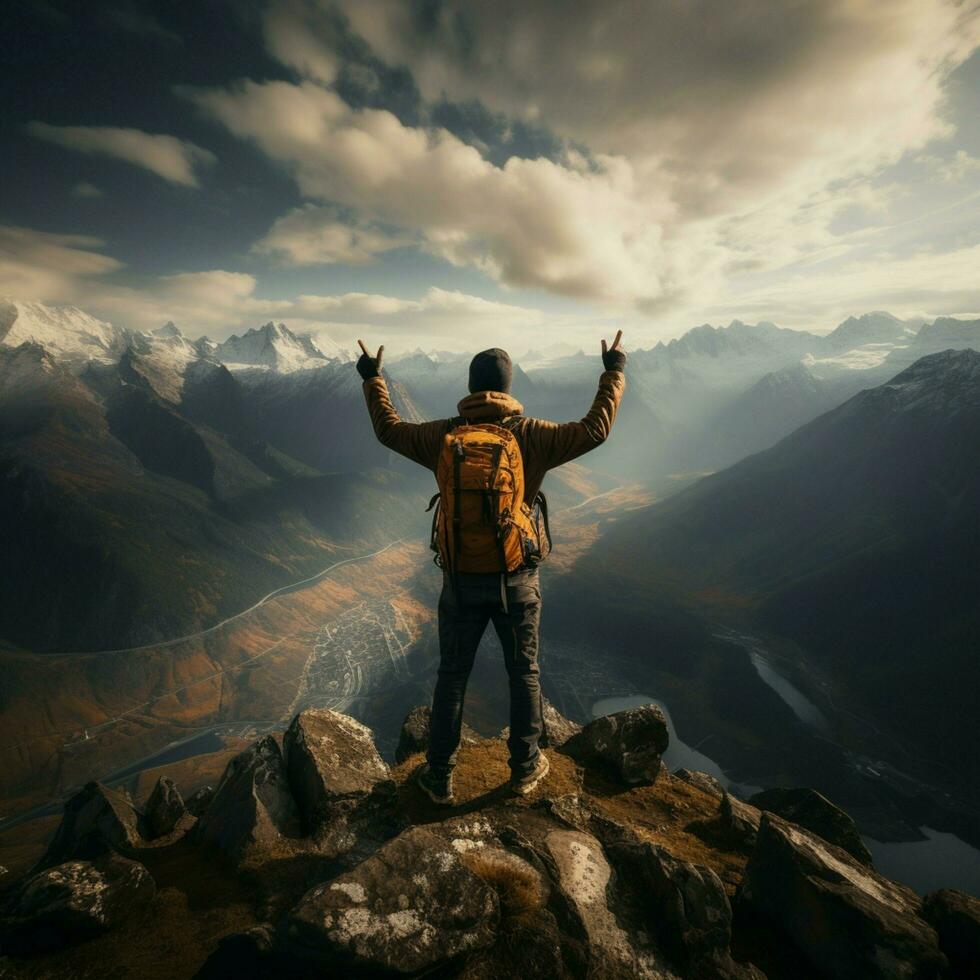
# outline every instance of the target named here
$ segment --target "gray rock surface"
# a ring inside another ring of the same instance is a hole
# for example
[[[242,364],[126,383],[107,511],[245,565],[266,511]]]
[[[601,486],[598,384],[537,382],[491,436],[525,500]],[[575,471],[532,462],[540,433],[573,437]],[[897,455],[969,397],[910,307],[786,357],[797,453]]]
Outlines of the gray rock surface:
[[[679,768],[672,774],[677,778],[713,796],[721,798],[725,794],[725,790],[721,782],[715,777],[705,772],[683,768]]]
[[[555,869],[557,885],[586,940],[588,951],[588,977],[620,977],[661,978],[673,975],[661,957],[639,937],[625,930],[610,907],[607,894],[612,876],[612,871],[599,841],[591,835],[577,830],[554,830],[546,836],[545,845]]]
[[[622,711],[595,719],[561,745],[560,751],[585,764],[598,765],[614,778],[628,785],[653,784],[662,770],[661,761],[669,740],[666,718],[658,706],[651,704]]]
[[[775,813],[784,819],[808,829],[830,843],[841,847],[863,864],[869,867],[873,865],[872,855],[864,843],[853,819],[845,812],[816,790],[805,788],[772,788],[753,795],[748,802],[759,809]]]
[[[761,819],[761,811],[726,792],[723,796],[719,808],[719,822],[725,836],[743,849],[749,850],[755,846]]]
[[[232,857],[250,862],[290,849],[289,840],[300,836],[299,814],[290,790],[278,742],[270,735],[262,738],[230,761],[224,773],[211,803],[198,821],[197,830],[200,839],[216,846]]]
[[[539,748],[558,748],[574,735],[581,731],[582,726],[565,717],[558,710],[547,698],[542,697],[542,708],[543,732],[539,744]],[[498,737],[505,741],[509,738],[509,725],[501,730]]]
[[[92,861],[74,860],[49,867],[28,877],[8,898],[0,918],[0,945],[5,952],[28,953],[71,945],[99,934],[118,925],[124,920],[145,910],[155,894],[155,882],[142,864],[108,853]]]
[[[114,850],[131,856],[146,844],[140,830],[141,816],[127,795],[92,781],[66,802],[62,820],[38,867],[50,867],[74,858],[89,859]]]
[[[144,825],[147,836],[152,839],[164,837],[171,834],[180,826],[187,829],[193,824],[193,820],[187,810],[180,793],[174,781],[166,777],[160,777],[146,804],[144,811]]]
[[[215,793],[215,787],[208,785],[202,787],[189,796],[185,802],[186,809],[192,815],[196,817],[200,817],[210,804],[214,797]]]
[[[312,837],[321,851],[335,855],[343,854],[353,849],[364,836],[384,837],[389,835],[395,799],[389,768],[378,753],[371,730],[349,716],[326,709],[308,709],[294,718],[284,738],[285,763],[293,793],[299,807],[304,833]]]
[[[401,729],[395,753],[396,764],[400,764],[412,755],[425,753],[428,747],[431,715],[431,708],[427,706],[417,706],[406,717]],[[464,722],[461,731],[461,745],[476,744],[484,739]]]
[[[854,859],[850,854],[812,834],[767,812],[762,815],[756,846],[747,866],[740,897],[778,930],[788,935],[820,976],[877,980],[938,977],[947,965],[939,948],[937,933],[922,917],[922,902],[912,890],[883,877]]]
[[[621,875],[628,878],[643,898],[643,904],[648,914],[646,925],[683,976],[703,978],[748,978],[761,975],[752,967],[735,963],[731,956],[732,910],[722,882],[710,868],[681,860],[662,847],[649,842],[622,840],[606,847],[613,865]]]
[[[542,698],[542,712],[544,724],[544,734],[539,744],[543,748],[558,748],[583,729],[582,726],[565,717],[558,710],[547,698]]]
[[[422,827],[414,827],[392,840],[352,870],[309,891],[285,919],[282,931],[284,947],[294,956],[309,961],[314,968],[339,971],[347,970],[407,973],[426,971],[492,944],[500,915],[496,892],[463,864],[458,853],[446,840]]]
[[[955,976],[964,978],[977,975],[980,970],[980,899],[958,890],[946,889],[928,894],[923,901],[923,915],[938,933],[940,948],[949,960]]]

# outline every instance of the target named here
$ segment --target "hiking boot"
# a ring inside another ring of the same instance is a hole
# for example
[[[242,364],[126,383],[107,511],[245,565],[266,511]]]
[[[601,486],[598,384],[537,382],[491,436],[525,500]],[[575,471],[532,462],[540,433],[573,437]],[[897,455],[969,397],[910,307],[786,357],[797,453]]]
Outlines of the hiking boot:
[[[416,781],[421,790],[437,805],[448,806],[454,804],[453,783],[452,772],[444,777],[437,776],[427,764],[423,764],[417,772]]]
[[[538,759],[533,769],[526,774],[519,776],[515,775],[511,777],[510,786],[512,792],[518,795],[525,796],[529,794],[537,787],[550,771],[550,764],[548,759],[543,753],[539,753]]]

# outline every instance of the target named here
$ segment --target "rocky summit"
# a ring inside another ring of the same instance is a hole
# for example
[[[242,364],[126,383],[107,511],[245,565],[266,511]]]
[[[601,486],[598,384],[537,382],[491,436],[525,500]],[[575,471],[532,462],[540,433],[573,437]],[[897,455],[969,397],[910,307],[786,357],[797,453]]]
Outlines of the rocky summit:
[[[429,718],[425,708],[415,709],[406,720],[394,769],[380,756],[369,728],[338,712],[310,708],[295,717],[282,736],[266,735],[232,759],[218,785],[184,800],[178,784],[164,775],[142,806],[123,793],[92,782],[67,802],[61,824],[37,865],[0,893],[0,977],[244,977],[633,978],[931,978],[972,976],[980,959],[980,901],[949,890],[923,897],[875,872],[848,815],[814,789],[780,789],[739,801],[706,774],[663,767],[668,728],[660,710],[642,706],[599,719],[579,729],[546,705],[550,774],[528,798],[509,794],[506,740],[469,734],[460,749],[454,808],[436,807],[414,785]]]

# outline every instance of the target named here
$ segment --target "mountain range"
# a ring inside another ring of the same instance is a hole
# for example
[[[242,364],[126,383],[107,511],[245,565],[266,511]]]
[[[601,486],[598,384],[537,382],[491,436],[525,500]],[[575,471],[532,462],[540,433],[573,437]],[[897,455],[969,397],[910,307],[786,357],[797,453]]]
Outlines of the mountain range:
[[[172,322],[145,334],[114,326],[75,308],[9,301],[0,305],[0,395],[4,408],[0,438],[1,491],[17,524],[15,551],[29,571],[4,593],[8,641],[31,648],[120,645],[203,623],[208,609],[223,609],[312,566],[325,546],[370,538],[339,508],[318,502],[321,488],[348,502],[354,492],[381,492],[394,461],[375,441],[364,411],[359,378],[339,350],[324,352],[313,339],[274,322],[224,341],[190,340]],[[904,364],[944,346],[980,346],[980,322],[941,318],[919,328],[881,312],[847,320],[825,338],[764,323],[697,327],[677,339],[631,354],[628,391],[614,439],[587,460],[597,474],[646,479],[718,469],[771,444]],[[387,371],[396,403],[409,420],[450,415],[461,392],[467,355],[416,351],[390,360]],[[541,361],[527,372],[515,364],[513,392],[529,413],[559,419],[579,417],[589,405],[599,358],[580,353]],[[161,561],[147,562],[139,556],[183,553],[191,541],[204,553],[200,583],[188,569],[174,583],[175,596],[151,583]],[[29,559],[40,539],[71,570],[45,599],[56,613],[38,617],[29,597],[41,594],[42,563]],[[874,348],[877,364],[859,371],[853,365],[857,352]],[[576,495],[565,478],[554,485],[560,501],[575,503]],[[211,575],[215,567],[237,569],[234,575]],[[841,353],[850,354],[852,367],[841,367]]]
[[[980,466],[980,353],[968,348],[927,354],[882,384],[866,389],[771,446],[660,502],[625,515],[609,526],[575,568],[578,580],[563,605],[571,610],[601,587],[609,598],[605,616],[629,635],[647,635],[652,643],[645,660],[632,663],[633,676],[651,686],[656,668],[692,687],[716,645],[697,623],[733,622],[774,649],[786,648],[795,664],[808,664],[811,695],[836,706],[846,741],[847,715],[879,759],[958,788],[980,801],[980,775],[976,752],[975,692],[980,686]],[[710,661],[725,680],[714,696],[735,686],[732,657],[721,654]],[[792,719],[788,716],[781,741],[789,745]],[[813,754],[806,755],[813,779],[818,779]],[[580,637],[585,626],[576,620],[570,628]]]

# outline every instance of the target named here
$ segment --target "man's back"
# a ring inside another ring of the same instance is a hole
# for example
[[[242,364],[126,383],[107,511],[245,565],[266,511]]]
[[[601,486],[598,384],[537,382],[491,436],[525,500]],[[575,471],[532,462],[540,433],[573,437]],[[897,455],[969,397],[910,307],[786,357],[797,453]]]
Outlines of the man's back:
[[[540,489],[547,471],[585,454],[603,443],[611,431],[625,386],[623,371],[607,370],[601,375],[598,390],[589,411],[580,421],[561,423],[525,417],[522,404],[506,392],[487,390],[473,392],[458,402],[458,416],[470,422],[494,422],[509,418],[524,457],[525,499],[530,503]],[[420,423],[406,423],[401,420],[392,402],[384,379],[380,376],[365,380],[364,390],[371,419],[377,438],[385,446],[435,472],[444,437],[454,421],[449,419]]]

